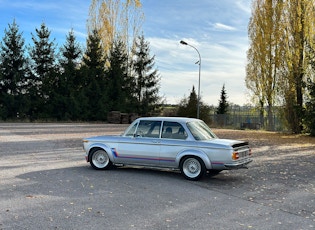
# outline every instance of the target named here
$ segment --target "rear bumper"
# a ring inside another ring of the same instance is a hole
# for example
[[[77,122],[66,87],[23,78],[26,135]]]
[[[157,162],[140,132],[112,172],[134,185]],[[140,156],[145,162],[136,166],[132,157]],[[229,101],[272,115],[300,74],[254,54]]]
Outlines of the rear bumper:
[[[224,164],[225,167],[229,169],[236,169],[243,168],[247,168],[247,164],[251,163],[253,160],[251,158],[247,158],[245,159],[239,160],[232,163],[230,163]]]

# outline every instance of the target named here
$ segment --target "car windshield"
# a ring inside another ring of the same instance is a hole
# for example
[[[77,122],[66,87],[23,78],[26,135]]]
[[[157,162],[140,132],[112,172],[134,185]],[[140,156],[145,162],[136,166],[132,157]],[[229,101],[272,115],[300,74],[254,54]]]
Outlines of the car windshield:
[[[192,121],[194,122],[189,122],[187,123],[187,127],[188,127],[191,133],[197,141],[198,140],[209,140],[217,137],[206,124],[202,121]]]

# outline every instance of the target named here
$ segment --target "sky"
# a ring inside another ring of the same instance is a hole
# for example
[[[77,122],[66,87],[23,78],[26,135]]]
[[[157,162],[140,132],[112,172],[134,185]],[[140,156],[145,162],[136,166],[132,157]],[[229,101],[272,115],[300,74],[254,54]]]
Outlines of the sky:
[[[248,25],[251,14],[251,0],[200,0],[196,1],[188,0],[142,0],[142,6],[145,17],[142,28],[145,39],[149,42],[151,55],[155,57],[155,66],[158,70],[161,78],[160,95],[166,99],[166,103],[173,104],[179,103],[184,97],[188,97],[194,85],[198,93],[199,65],[195,63],[200,59],[194,48],[180,44],[181,39],[195,47],[200,54],[201,59],[200,84],[201,99],[205,104],[218,106],[221,91],[224,84],[229,103],[240,105],[251,103],[245,83],[246,53],[248,49]],[[35,34],[35,30],[44,22],[51,32],[51,36],[59,46],[64,44],[69,31],[73,29],[77,40],[84,46],[86,41],[87,33],[86,22],[88,18],[90,0],[0,0],[0,42],[3,38],[5,29],[15,20],[27,45],[32,45],[31,34]]]

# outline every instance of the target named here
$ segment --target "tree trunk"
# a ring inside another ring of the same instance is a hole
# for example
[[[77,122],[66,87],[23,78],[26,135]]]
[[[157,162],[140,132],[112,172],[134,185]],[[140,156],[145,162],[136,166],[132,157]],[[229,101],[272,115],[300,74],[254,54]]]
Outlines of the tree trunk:
[[[274,131],[274,120],[272,108],[272,105],[269,104],[267,110],[268,116],[267,114],[268,118],[268,123],[267,130],[272,131]]]

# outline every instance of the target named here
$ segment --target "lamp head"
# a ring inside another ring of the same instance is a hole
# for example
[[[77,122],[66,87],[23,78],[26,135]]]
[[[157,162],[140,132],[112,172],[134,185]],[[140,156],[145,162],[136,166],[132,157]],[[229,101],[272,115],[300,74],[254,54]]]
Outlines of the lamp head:
[[[188,45],[185,41],[181,40],[180,43],[180,44],[187,45]]]

